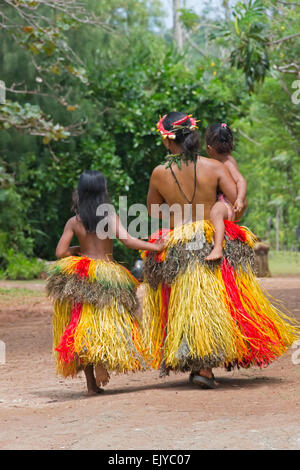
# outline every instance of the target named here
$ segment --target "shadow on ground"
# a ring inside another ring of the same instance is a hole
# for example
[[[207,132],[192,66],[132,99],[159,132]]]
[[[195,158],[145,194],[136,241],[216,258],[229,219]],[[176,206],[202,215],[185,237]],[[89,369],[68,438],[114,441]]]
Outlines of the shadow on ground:
[[[200,387],[193,385],[188,382],[188,374],[186,379],[138,386],[124,386],[123,388],[105,389],[104,393],[99,394],[99,397],[120,395],[140,392],[152,390],[163,390],[167,392],[171,390],[176,390],[180,391],[185,390],[196,390],[203,391]],[[213,390],[210,390],[210,393],[218,393],[219,390],[231,390],[233,387],[236,388],[254,389],[262,386],[269,385],[276,386],[281,384],[283,379],[274,377],[258,377],[236,378],[216,378],[218,385],[217,389]],[[87,396],[86,391],[60,391],[56,390],[42,391],[35,392],[31,395],[41,398],[49,398],[48,403],[61,402],[75,400],[89,399],[92,398]]]

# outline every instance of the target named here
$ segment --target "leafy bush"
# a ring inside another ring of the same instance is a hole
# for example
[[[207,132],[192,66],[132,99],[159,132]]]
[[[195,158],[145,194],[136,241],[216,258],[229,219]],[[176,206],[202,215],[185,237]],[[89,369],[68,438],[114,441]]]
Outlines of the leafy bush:
[[[0,215],[0,263],[3,264],[3,258],[5,258],[5,254],[9,249],[13,249],[18,252],[20,251],[24,253],[28,256],[32,255],[33,239],[30,235],[31,231],[30,225],[27,219],[26,214],[27,208],[30,204],[20,195],[13,175],[9,174],[0,164],[0,204],[1,208]]]
[[[45,270],[45,263],[42,261],[35,258],[29,258],[21,253],[15,253],[11,248],[5,255],[5,257],[7,262],[6,269],[0,273],[5,278],[13,280],[28,280],[36,278],[40,274]]]

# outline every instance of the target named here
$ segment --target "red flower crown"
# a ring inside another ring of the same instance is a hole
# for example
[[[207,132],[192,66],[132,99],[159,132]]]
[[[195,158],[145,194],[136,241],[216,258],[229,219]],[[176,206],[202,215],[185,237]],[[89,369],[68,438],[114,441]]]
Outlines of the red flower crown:
[[[164,128],[163,123],[163,122],[167,115],[164,115],[159,121],[157,124],[157,131],[162,135],[163,139],[169,138],[174,140],[175,138],[176,140],[176,131],[184,128],[192,131],[196,129],[197,127],[197,123],[196,119],[191,116],[193,115],[187,115],[181,119],[173,123],[173,130],[169,131]],[[191,124],[188,128],[188,126],[181,126],[188,120],[190,120]]]

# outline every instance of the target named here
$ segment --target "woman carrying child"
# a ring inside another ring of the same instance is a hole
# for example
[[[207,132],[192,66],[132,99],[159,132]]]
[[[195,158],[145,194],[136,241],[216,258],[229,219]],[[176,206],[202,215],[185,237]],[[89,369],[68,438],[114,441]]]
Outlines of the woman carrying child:
[[[219,160],[199,156],[199,135],[196,129],[196,120],[189,115],[177,112],[172,112],[160,119],[157,126],[166,148],[169,152],[167,165],[159,165],[153,171],[150,181],[148,195],[148,211],[153,217],[161,216],[161,212],[157,213],[157,207],[164,205],[181,209],[182,218],[170,214],[170,228],[158,231],[149,240],[153,242],[168,234],[168,240],[162,254],[153,254],[150,250],[144,253],[145,294],[144,299],[145,342],[148,346],[153,369],[160,369],[163,376],[171,371],[190,371],[190,382],[204,388],[216,388],[212,369],[218,367],[232,368],[237,367],[266,366],[287,351],[300,334],[295,322],[272,304],[261,288],[255,276],[253,248],[256,238],[248,229],[228,220],[227,206],[221,208],[221,222],[224,227],[224,233],[221,237],[222,252],[209,261],[215,242],[216,228],[212,222],[211,214],[217,202],[217,192],[221,192],[231,206],[243,210],[237,196],[246,195],[238,191],[237,184],[238,173],[235,166],[234,175],[229,166]],[[189,207],[190,220],[185,219],[185,205]]]

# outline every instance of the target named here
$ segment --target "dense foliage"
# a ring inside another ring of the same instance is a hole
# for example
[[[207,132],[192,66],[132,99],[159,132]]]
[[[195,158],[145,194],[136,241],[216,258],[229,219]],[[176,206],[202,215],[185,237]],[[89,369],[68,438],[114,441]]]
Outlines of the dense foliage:
[[[77,0],[38,2],[21,0],[17,2],[7,1],[1,9],[0,79],[6,83],[6,103],[0,105],[0,221],[1,271],[8,272],[13,255],[53,259],[56,244],[65,222],[70,217],[71,193],[83,169],[100,169],[107,177],[112,200],[118,208],[119,196],[127,196],[129,205],[137,202],[145,204],[149,177],[154,166],[164,159],[164,150],[154,126],[160,115],[174,109],[191,112],[201,120],[199,124],[201,135],[209,122],[226,121],[235,130],[236,146],[235,155],[248,183],[249,207],[243,221],[262,238],[267,237],[276,247],[297,248],[296,230],[300,222],[299,163],[299,104],[296,81],[300,79],[300,65],[296,63],[300,53],[300,44],[297,27],[300,19],[300,8],[291,2],[251,1],[237,4],[225,22],[197,16],[190,10],[181,10],[186,40],[184,54],[180,55],[162,25],[163,15],[159,1],[134,0],[86,1],[86,11],[76,10]],[[116,256],[119,261],[132,264],[137,255],[116,242]],[[18,25],[13,31],[2,26],[6,23]]]

